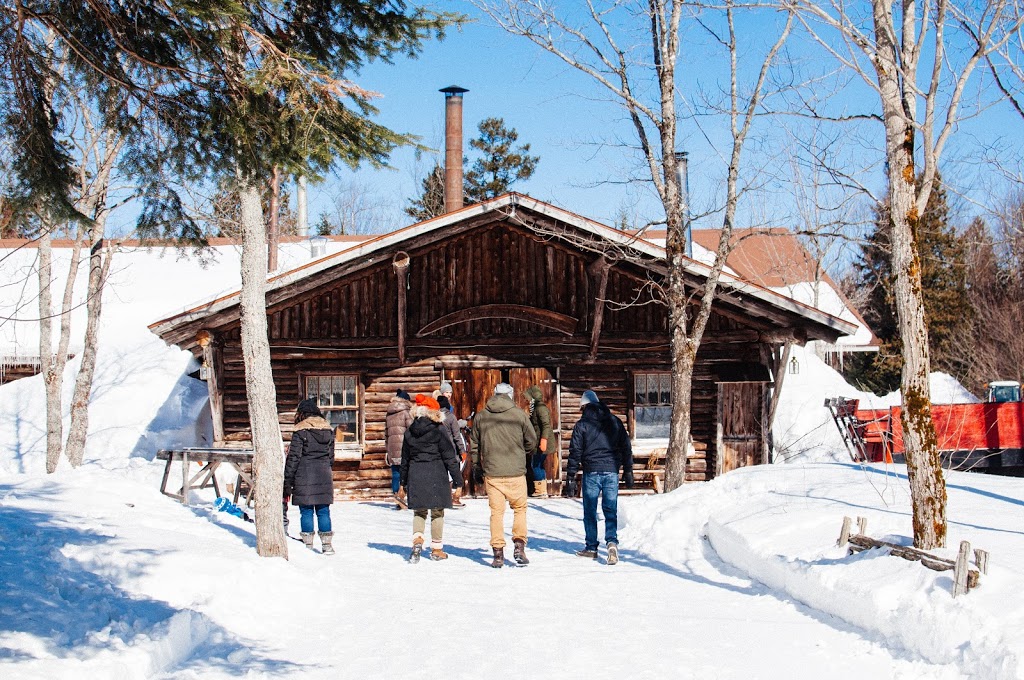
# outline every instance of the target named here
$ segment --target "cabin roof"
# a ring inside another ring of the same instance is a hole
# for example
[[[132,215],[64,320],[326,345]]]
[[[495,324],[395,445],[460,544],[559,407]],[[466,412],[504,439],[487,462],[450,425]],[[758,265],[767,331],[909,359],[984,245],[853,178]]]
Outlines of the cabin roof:
[[[326,271],[360,260],[380,258],[383,254],[400,251],[404,245],[429,239],[441,240],[455,227],[489,218],[511,220],[528,229],[540,229],[531,218],[539,218],[568,226],[597,241],[631,251],[642,265],[653,271],[664,274],[666,249],[637,236],[615,229],[523,194],[509,193],[491,200],[473,205],[364,241],[344,250],[318,259],[286,272],[269,277],[267,281],[267,298],[284,295]],[[857,326],[812,307],[724,271],[720,281],[720,294],[724,300],[750,299],[761,305],[768,305],[801,317],[810,328],[811,336],[834,340],[837,336],[854,334]],[[240,290],[193,305],[179,313],[151,324],[148,329],[170,342],[189,350],[196,342],[183,333],[200,321],[214,315],[223,315],[239,305]],[[682,266],[685,275],[692,280],[706,280],[712,267],[693,259],[683,257]]]

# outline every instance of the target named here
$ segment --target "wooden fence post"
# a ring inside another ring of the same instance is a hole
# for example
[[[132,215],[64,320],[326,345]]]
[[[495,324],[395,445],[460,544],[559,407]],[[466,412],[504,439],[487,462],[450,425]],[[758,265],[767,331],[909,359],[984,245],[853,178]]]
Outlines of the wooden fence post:
[[[962,541],[954,569],[953,597],[968,593],[968,585],[969,557],[971,550],[969,541]]]
[[[851,521],[850,517],[844,517],[841,533],[837,545],[840,547],[846,546],[848,542],[850,533]]]
[[[867,535],[867,517],[857,517],[858,533],[861,535]]]
[[[975,563],[978,567],[980,574],[987,574],[987,569],[989,554],[987,551],[980,549],[974,549]]]

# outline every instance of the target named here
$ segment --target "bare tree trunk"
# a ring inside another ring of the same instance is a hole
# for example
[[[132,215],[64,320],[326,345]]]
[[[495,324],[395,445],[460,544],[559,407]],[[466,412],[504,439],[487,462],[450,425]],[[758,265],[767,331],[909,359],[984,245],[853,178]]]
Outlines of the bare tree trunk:
[[[915,548],[928,549],[946,546],[946,492],[930,408],[928,329],[926,323],[916,233],[919,217],[914,157],[916,108],[917,93],[899,83],[902,68],[903,78],[913,82],[916,72],[918,48],[915,32],[916,4],[908,1],[903,7],[903,45],[896,44],[891,0],[874,0],[875,37],[879,49],[874,61],[878,82],[885,130],[891,226],[891,269],[895,278],[894,293],[903,358],[901,386],[903,399],[902,420],[906,460],[911,491]]]
[[[254,450],[255,518],[258,555],[270,557],[279,556],[287,558],[288,554],[281,510],[283,494],[283,450],[277,410],[276,391],[271,368],[266,311],[267,236],[258,186],[250,179],[242,179],[240,183],[240,201],[242,226],[241,289],[240,299],[241,315],[241,338],[246,380],[246,391]]]
[[[96,221],[99,226],[93,229],[93,243],[90,255],[90,269],[88,283],[87,320],[81,363],[76,379],[70,412],[70,422],[65,454],[73,468],[80,466],[83,460],[89,424],[89,404],[95,371],[99,325],[101,315],[104,286],[108,276],[112,255],[102,243],[105,215]]]
[[[280,206],[280,169],[275,166],[272,171],[270,204],[269,205],[268,236],[268,272],[275,272],[278,268],[278,254],[280,238],[279,218]]]
[[[38,241],[39,312],[40,323],[39,340],[40,368],[44,383],[46,408],[46,451],[46,469],[49,474],[55,472],[59,463],[62,446],[62,424],[60,392],[61,388],[61,375],[56,371],[52,333],[53,328],[51,282],[52,284],[52,244],[49,232],[45,230]]]

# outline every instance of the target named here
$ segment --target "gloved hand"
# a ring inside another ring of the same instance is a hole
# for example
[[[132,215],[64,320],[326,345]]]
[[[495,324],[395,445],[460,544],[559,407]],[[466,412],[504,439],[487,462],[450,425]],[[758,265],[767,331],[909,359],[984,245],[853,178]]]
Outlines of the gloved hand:
[[[576,497],[579,491],[579,485],[575,478],[570,478],[566,484],[566,495],[571,498]]]
[[[283,490],[283,496],[285,500],[289,499],[293,492],[293,488],[289,485],[285,485],[284,489]]]
[[[545,438],[541,438],[538,445],[539,452],[543,453],[546,452],[547,444],[547,439]]]
[[[453,480],[452,483],[452,489],[455,490],[461,489],[463,485],[463,481],[461,477]]]
[[[484,475],[482,467],[477,463],[473,468],[473,474],[475,483],[480,484],[484,484]]]
[[[625,469],[623,475],[623,480],[625,485],[627,489],[632,489],[634,486],[634,475],[632,469]]]

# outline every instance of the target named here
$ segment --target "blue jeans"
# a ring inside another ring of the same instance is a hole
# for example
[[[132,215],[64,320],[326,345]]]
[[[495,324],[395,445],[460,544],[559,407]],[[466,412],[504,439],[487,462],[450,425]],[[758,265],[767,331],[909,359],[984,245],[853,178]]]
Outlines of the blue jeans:
[[[400,488],[400,465],[391,465],[392,483],[392,490],[393,494],[397,494]]]
[[[546,477],[544,466],[547,455],[546,453],[535,453],[532,458],[531,465],[534,471],[534,477],[536,481],[543,481]]]
[[[314,521],[313,517],[315,511],[316,517],[316,524],[320,532],[331,532],[330,505],[323,505],[300,505],[300,530],[305,533],[310,533],[314,532]]]
[[[602,495],[602,510],[605,520],[605,543],[617,543],[617,512],[618,474],[613,472],[583,473],[582,489],[584,514],[585,546],[587,550],[597,550],[599,543],[597,538],[598,530],[597,508],[598,496]]]

